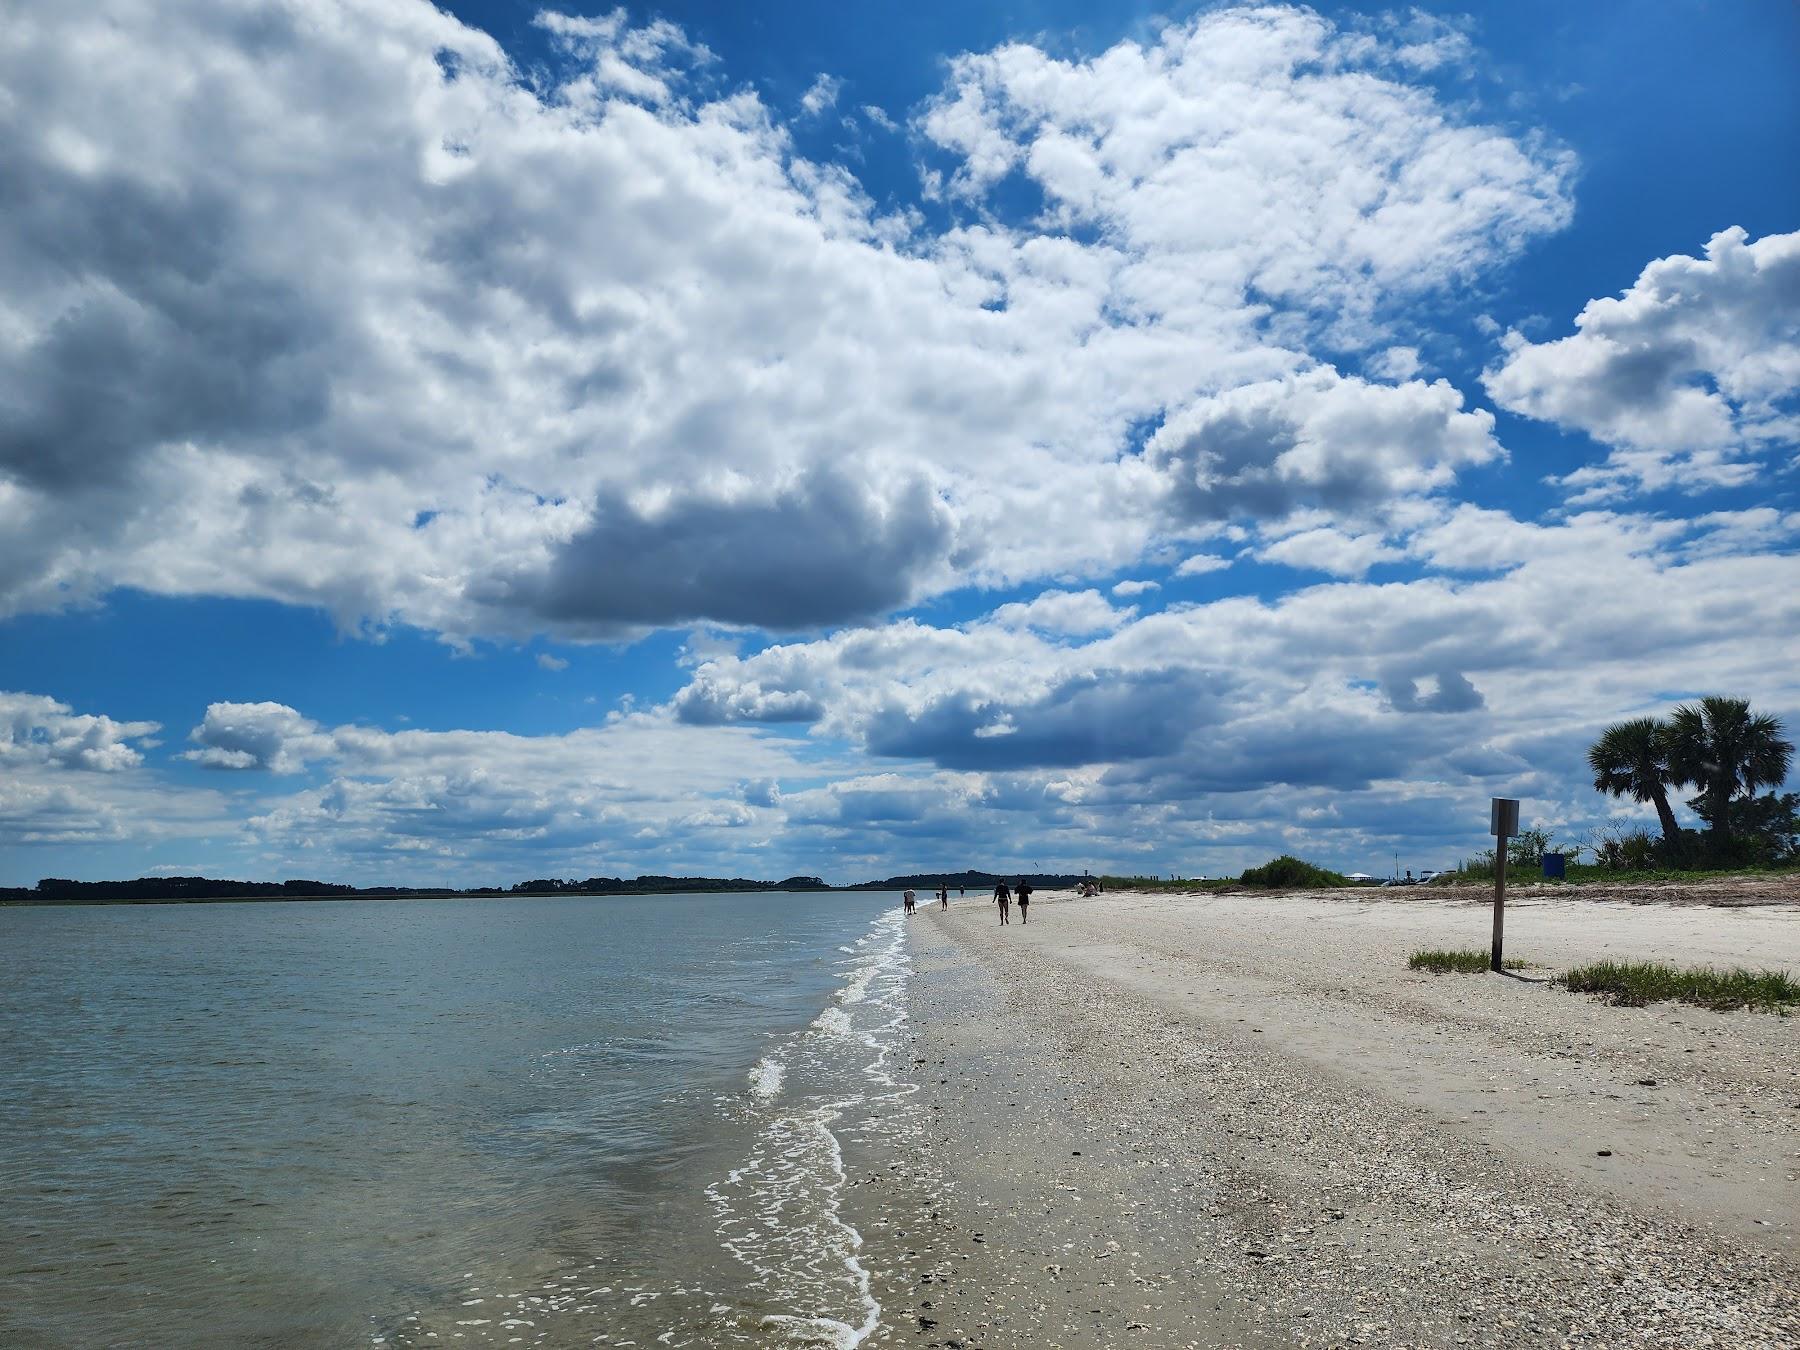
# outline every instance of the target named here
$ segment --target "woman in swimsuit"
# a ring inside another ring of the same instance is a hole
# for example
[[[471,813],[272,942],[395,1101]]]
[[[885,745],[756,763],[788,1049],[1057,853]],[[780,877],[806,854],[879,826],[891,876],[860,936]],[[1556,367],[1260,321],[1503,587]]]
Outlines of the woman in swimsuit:
[[[1011,894],[1006,883],[1002,881],[996,886],[995,895],[995,900],[999,909],[999,920],[1002,925],[1009,924]]]

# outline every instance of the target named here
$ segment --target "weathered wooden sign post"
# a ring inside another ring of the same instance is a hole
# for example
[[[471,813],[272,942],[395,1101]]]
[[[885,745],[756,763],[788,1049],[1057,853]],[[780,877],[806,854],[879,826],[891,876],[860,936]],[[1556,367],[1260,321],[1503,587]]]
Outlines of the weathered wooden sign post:
[[[1490,831],[1496,837],[1495,856],[1495,883],[1491,956],[1491,971],[1502,972],[1504,900],[1508,840],[1517,835],[1519,820],[1519,801],[1512,799],[1491,798],[1490,817]]]

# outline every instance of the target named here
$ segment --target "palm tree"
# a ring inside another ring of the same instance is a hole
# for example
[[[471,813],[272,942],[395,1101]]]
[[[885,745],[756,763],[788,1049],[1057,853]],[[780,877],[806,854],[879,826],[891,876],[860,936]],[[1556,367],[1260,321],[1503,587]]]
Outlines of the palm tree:
[[[1628,796],[1640,803],[1654,803],[1665,843],[1672,848],[1679,847],[1680,832],[1668,799],[1667,784],[1675,780],[1671,772],[1668,728],[1655,718],[1644,717],[1609,725],[1587,752],[1596,790],[1615,796]]]
[[[1783,725],[1772,715],[1751,713],[1748,700],[1709,696],[1696,705],[1680,705],[1671,717],[1668,730],[1669,768],[1673,782],[1699,790],[1693,805],[1708,823],[1714,848],[1722,852],[1730,843],[1729,804],[1737,794],[1753,795],[1758,787],[1777,787],[1786,777],[1795,746],[1782,736]]]

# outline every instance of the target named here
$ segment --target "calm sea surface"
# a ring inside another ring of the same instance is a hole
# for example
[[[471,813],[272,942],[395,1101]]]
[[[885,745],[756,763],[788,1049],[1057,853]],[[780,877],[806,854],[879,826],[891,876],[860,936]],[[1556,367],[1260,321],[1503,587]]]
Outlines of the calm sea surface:
[[[887,1070],[910,971],[898,906],[887,896],[833,894],[0,908],[0,1342],[10,1346],[592,1344],[854,1344],[879,1318],[851,1231],[837,1213],[846,1149],[904,1123],[910,1104]]]

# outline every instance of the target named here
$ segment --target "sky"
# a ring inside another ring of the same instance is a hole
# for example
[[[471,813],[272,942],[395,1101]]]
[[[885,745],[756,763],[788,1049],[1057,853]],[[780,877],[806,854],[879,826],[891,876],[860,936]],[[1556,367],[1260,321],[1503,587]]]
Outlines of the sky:
[[[1571,844],[1655,817],[1593,791],[1584,749],[1606,723],[1725,693],[1800,725],[1800,10],[1785,0],[1381,7],[686,3],[619,9],[400,0],[19,0],[0,34],[0,884],[163,874],[461,885],[646,872],[849,880],[962,867],[1222,876],[1284,852],[1367,873],[1451,866],[1484,846],[1488,797],[1519,797],[1525,822]]]

